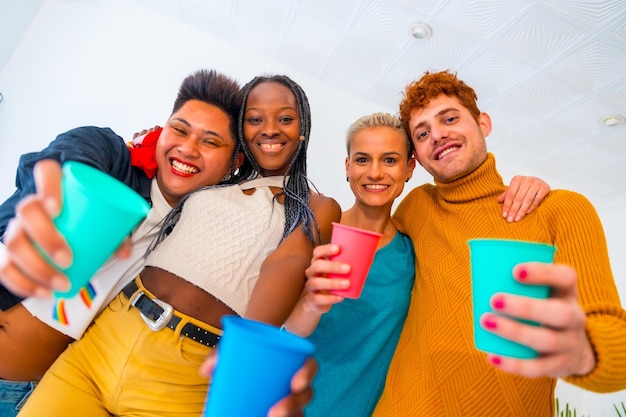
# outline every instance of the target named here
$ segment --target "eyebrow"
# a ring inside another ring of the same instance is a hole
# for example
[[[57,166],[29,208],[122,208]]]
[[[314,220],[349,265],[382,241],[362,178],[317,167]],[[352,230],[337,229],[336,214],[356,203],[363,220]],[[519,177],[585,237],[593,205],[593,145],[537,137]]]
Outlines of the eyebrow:
[[[400,152],[394,151],[388,151],[390,152],[385,152],[382,154],[384,157],[393,156],[400,156],[401,154]],[[354,156],[371,156],[369,153],[361,151],[355,151],[353,155]]]
[[[448,107],[441,110],[437,113],[436,112],[435,117],[439,117],[446,113],[447,113],[451,111],[461,111],[457,108],[455,107]],[[429,124],[425,121],[422,121],[414,127],[413,131],[417,130],[419,128],[424,127],[422,126]]]
[[[287,110],[291,110],[298,111],[297,106],[287,105],[282,107],[281,108],[280,106],[279,111]],[[245,111],[246,113],[250,111],[262,111],[262,109],[258,107],[246,107]]]
[[[210,130],[203,130],[202,132],[205,134],[220,137],[218,138],[225,139],[220,134],[214,131]],[[192,127],[190,123],[184,119],[182,118],[175,118],[171,120],[173,120],[180,121],[178,122],[182,123],[188,127]]]

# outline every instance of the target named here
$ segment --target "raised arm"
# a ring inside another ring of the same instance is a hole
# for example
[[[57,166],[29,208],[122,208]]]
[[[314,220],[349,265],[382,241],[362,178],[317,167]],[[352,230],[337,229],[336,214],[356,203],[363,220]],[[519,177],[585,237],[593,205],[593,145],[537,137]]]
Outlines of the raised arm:
[[[15,293],[23,296],[34,295],[47,295],[51,289],[64,290],[68,285],[67,280],[60,277],[58,271],[48,263],[34,246],[33,241],[47,253],[51,254],[51,258],[58,264],[65,267],[70,265],[72,256],[69,248],[53,223],[53,218],[61,211],[61,166],[55,160],[43,160],[35,166],[33,178],[37,188],[37,194],[27,196],[18,203],[16,209],[16,217],[9,221],[5,237],[5,243],[7,252],[0,268],[0,275],[5,286]]]
[[[347,289],[350,284],[349,279],[327,278],[328,273],[339,273],[344,274],[349,272],[350,265],[342,262],[330,261],[327,257],[337,254],[340,246],[331,244],[317,246],[314,250],[311,264],[306,270],[306,282],[304,292],[285,324],[285,328],[289,331],[304,337],[309,336],[316,328],[323,314],[329,311],[333,305],[344,300],[344,298],[327,292],[332,289]]]
[[[301,295],[304,286],[305,276],[305,271],[310,264],[314,246],[299,226],[288,236],[281,243],[275,251],[270,254],[262,264],[259,277],[252,294],[245,316],[250,318],[279,326],[283,325]],[[331,236],[332,222],[339,222],[341,215],[341,209],[334,199],[312,194],[311,201],[311,207],[319,226],[323,242],[328,242]]]
[[[0,236],[3,235],[9,220],[15,216],[15,205],[28,195],[37,193],[33,173],[34,167],[40,160],[51,159],[61,163],[71,160],[81,162],[108,173],[127,185],[134,189],[147,199],[149,196],[150,182],[146,177],[139,174],[131,167],[129,153],[123,139],[110,129],[87,126],[74,129],[59,135],[43,150],[22,155],[20,159],[16,176],[16,189],[13,195],[0,205]]]
[[[505,371],[530,377],[548,376],[565,378],[569,382],[585,389],[597,392],[612,392],[626,389],[626,312],[622,307],[611,269],[605,237],[600,220],[590,202],[579,194],[557,190],[552,193],[542,206],[549,209],[548,214],[536,213],[545,217],[542,223],[550,224],[557,250],[553,264],[520,264],[514,270],[514,278],[528,284],[543,284],[551,287],[550,299],[544,300],[529,299],[508,294],[495,294],[491,301],[493,309],[503,315],[486,314],[482,321],[483,327],[499,335],[529,346],[539,352],[539,357],[530,361],[489,355],[488,360],[495,366]],[[542,323],[541,327],[530,326],[506,317],[513,317]],[[567,215],[563,215],[563,207],[567,207]]]
[[[48,293],[52,289],[62,290],[67,284],[64,277],[45,261],[34,247],[33,242],[49,254],[61,265],[68,265],[71,260],[71,253],[53,226],[52,219],[59,211],[61,206],[60,193],[61,163],[71,160],[85,163],[111,175],[137,191],[147,199],[149,195],[150,180],[141,172],[131,167],[130,154],[123,139],[107,128],[81,127],[69,131],[60,135],[43,150],[23,155],[20,159],[16,180],[16,192],[0,206],[0,228],[6,248],[6,253],[0,262],[0,280],[4,287],[0,289],[6,291],[4,286],[20,296],[41,295]],[[2,309],[9,309],[11,305],[1,305]]]

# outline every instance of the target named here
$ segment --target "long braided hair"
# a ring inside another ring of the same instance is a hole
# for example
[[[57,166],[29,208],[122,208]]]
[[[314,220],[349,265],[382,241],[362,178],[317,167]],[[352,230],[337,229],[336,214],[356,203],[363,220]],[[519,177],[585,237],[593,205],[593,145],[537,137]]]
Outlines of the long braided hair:
[[[309,141],[311,125],[311,113],[308,99],[302,87],[286,75],[273,75],[269,76],[257,76],[242,87],[243,102],[238,119],[238,144],[252,165],[253,171],[248,179],[253,179],[259,176],[261,169],[249,149],[244,134],[244,125],[246,105],[250,91],[260,83],[275,82],[282,84],[292,91],[296,100],[300,124],[300,140],[294,156],[287,169],[282,193],[285,197],[284,207],[285,211],[285,226],[281,241],[285,238],[300,225],[308,238],[315,244],[321,242],[321,234],[314,215],[310,208],[309,203],[311,193],[307,176],[307,150]]]

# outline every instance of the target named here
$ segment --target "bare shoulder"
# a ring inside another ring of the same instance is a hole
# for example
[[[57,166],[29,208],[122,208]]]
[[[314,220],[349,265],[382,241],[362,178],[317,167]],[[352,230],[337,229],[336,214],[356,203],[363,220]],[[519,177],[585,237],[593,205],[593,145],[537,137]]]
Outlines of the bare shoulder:
[[[312,193],[310,197],[310,205],[311,209],[315,212],[322,211],[327,211],[331,213],[336,213],[341,214],[341,208],[335,199],[316,193]]]
[[[312,193],[310,199],[310,206],[316,218],[318,226],[320,230],[322,239],[322,243],[329,243],[332,230],[332,222],[340,222],[342,213],[340,205],[332,198],[321,195],[316,193]]]

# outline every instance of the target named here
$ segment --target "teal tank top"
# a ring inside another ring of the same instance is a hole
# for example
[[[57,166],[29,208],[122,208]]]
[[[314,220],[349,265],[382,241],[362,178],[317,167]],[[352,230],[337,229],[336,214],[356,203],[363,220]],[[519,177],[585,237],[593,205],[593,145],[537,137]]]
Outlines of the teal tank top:
[[[415,270],[415,256],[411,240],[405,235],[398,232],[391,242],[377,251],[360,298],[346,300],[333,306],[330,311],[322,316],[317,329],[308,337],[316,346],[315,356],[319,366],[318,372],[313,382],[314,394],[312,401],[305,409],[305,417],[326,417],[333,416],[370,417],[383,390],[387,371],[404,323],[409,305]]]

